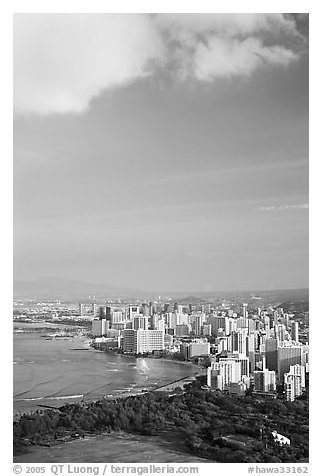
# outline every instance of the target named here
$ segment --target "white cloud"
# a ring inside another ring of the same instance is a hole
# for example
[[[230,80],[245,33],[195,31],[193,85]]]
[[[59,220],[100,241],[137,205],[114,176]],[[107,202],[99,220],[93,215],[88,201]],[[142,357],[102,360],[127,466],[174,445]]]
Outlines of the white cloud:
[[[297,55],[291,51],[278,46],[268,47],[264,47],[258,38],[250,38],[243,41],[238,41],[234,39],[224,39],[216,37],[212,37],[207,46],[201,43],[197,46],[194,59],[195,63],[195,74],[198,79],[203,80],[211,80],[217,77],[229,77],[235,75],[248,76],[264,63],[286,65],[297,58]]]
[[[156,17],[156,22],[162,29],[167,31],[175,37],[179,31],[188,31],[196,33],[215,32],[220,35],[233,36],[256,34],[256,33],[266,31],[275,31],[282,30],[286,31],[290,34],[297,34],[295,23],[291,18],[287,18],[283,14],[277,13],[217,13],[209,14],[201,13],[197,14],[191,13],[182,14],[172,13],[167,14],[158,14]]]
[[[257,210],[260,211],[277,211],[296,210],[305,210],[309,209],[309,204],[307,203],[303,204],[284,205],[272,206],[266,206],[258,207]]]
[[[80,112],[87,108],[89,101],[104,89],[119,86],[147,75],[146,65],[150,58],[162,58],[163,45],[159,34],[151,22],[150,18],[144,15],[82,14],[24,14],[15,15],[14,26],[14,102],[15,110],[21,113],[30,112],[41,114],[51,113]]]
[[[119,87],[154,73],[154,63],[182,80],[189,76],[200,81],[206,81],[233,76],[248,76],[263,65],[287,65],[298,58],[298,54],[278,43],[281,32],[287,36],[298,35],[294,21],[280,14],[159,14],[155,15],[139,14],[16,14],[14,18],[14,111],[21,114],[79,113],[87,109],[91,100],[106,89]],[[275,38],[277,43],[264,45],[264,36],[268,33]]]

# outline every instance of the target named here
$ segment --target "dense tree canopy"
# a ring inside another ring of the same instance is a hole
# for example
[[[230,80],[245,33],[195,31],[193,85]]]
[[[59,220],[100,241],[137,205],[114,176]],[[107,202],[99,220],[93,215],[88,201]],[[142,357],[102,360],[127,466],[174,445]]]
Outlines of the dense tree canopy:
[[[47,410],[23,415],[18,422],[14,422],[14,453],[26,450],[30,444],[51,444],[58,440],[92,434],[122,430],[127,432],[150,435],[156,435],[162,431],[174,429],[179,432],[186,443],[187,450],[197,455],[220,462],[289,462],[304,461],[308,459],[308,399],[299,399],[291,403],[279,400],[262,400],[252,396],[242,397],[231,396],[200,389],[201,383],[197,383],[188,387],[185,393],[170,395],[164,392],[152,392],[115,400],[103,399],[99,401],[83,404],[70,404],[60,407],[59,411]],[[275,443],[271,433],[275,430],[291,440],[291,445],[282,447]]]

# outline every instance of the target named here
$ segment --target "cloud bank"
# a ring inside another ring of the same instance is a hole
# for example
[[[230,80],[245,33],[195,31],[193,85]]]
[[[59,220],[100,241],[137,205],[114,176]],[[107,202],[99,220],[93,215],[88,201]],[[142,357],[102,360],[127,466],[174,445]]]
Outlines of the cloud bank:
[[[279,211],[298,210],[307,210],[309,209],[309,205],[308,203],[304,203],[304,204],[281,205],[275,206],[266,206],[258,207],[257,210],[266,212],[267,211]]]
[[[176,80],[194,79],[198,81],[214,81],[220,78],[248,76],[261,67],[276,66],[287,66],[298,59],[302,37],[297,30],[294,18],[277,14],[67,14],[16,14],[14,18],[14,110],[16,114],[36,114],[40,115],[84,112],[89,107],[91,100],[105,90],[120,87],[163,70]],[[285,39],[294,39],[296,49],[285,46]]]

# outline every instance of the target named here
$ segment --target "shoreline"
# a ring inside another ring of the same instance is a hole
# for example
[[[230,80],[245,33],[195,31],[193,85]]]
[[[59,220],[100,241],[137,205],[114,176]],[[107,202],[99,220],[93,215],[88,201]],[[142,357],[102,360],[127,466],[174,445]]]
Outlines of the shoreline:
[[[164,382],[161,381],[157,384],[152,381],[141,387],[134,387],[130,390],[125,390],[121,393],[113,390],[106,390],[106,394],[99,397],[105,400],[117,400],[121,398],[126,398],[132,396],[137,396],[160,389],[159,392],[166,388],[173,389],[177,386],[177,382],[183,381],[186,379],[192,379],[204,372],[201,367],[191,362],[168,359],[164,357],[156,358],[149,356],[135,356],[128,354],[117,353],[112,351],[99,350],[94,348],[90,345],[91,339],[85,335],[76,335],[67,341],[72,340],[69,344],[78,346],[91,353],[105,353],[116,357],[120,356],[121,358],[126,357],[134,362],[146,359],[153,361],[157,361],[162,365],[163,362],[168,364],[170,362],[186,366],[190,369],[191,375],[186,375],[183,370],[182,366],[182,376],[175,375],[181,372],[174,372],[173,376],[170,370],[165,377]],[[27,407],[23,409],[14,408],[13,415],[13,421],[19,420],[22,415],[31,413],[37,410],[42,411],[47,405],[56,410],[63,405],[77,403],[84,404],[96,401],[100,398],[88,398],[80,395],[84,393],[83,391],[75,392],[75,398],[73,399],[68,395],[64,401],[61,401],[63,396],[56,395],[54,401],[50,398],[40,397],[37,395],[31,395],[30,399],[35,400],[39,399],[39,404],[44,403],[43,407],[38,405]],[[33,334],[39,336],[39,333],[36,332]],[[13,402],[15,407],[15,399]],[[17,401],[17,406],[20,404]],[[76,393],[78,397],[76,399]],[[29,332],[24,334],[29,334]]]

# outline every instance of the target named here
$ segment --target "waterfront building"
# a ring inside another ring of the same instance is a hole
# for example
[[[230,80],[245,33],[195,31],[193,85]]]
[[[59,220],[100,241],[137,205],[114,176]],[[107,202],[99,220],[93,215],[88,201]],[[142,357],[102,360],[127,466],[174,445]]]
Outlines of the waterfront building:
[[[109,329],[109,324],[111,323],[105,319],[93,319],[92,322],[92,335],[95,336],[101,336],[106,334],[108,329]]]
[[[123,330],[123,350],[130,353],[139,354],[151,352],[164,350],[164,332],[161,330],[129,329]]]
[[[182,343],[180,346],[180,352],[183,357],[187,360],[193,357],[198,356],[206,355],[210,355],[210,343],[206,340],[201,339],[195,340],[195,341],[187,343]]]

